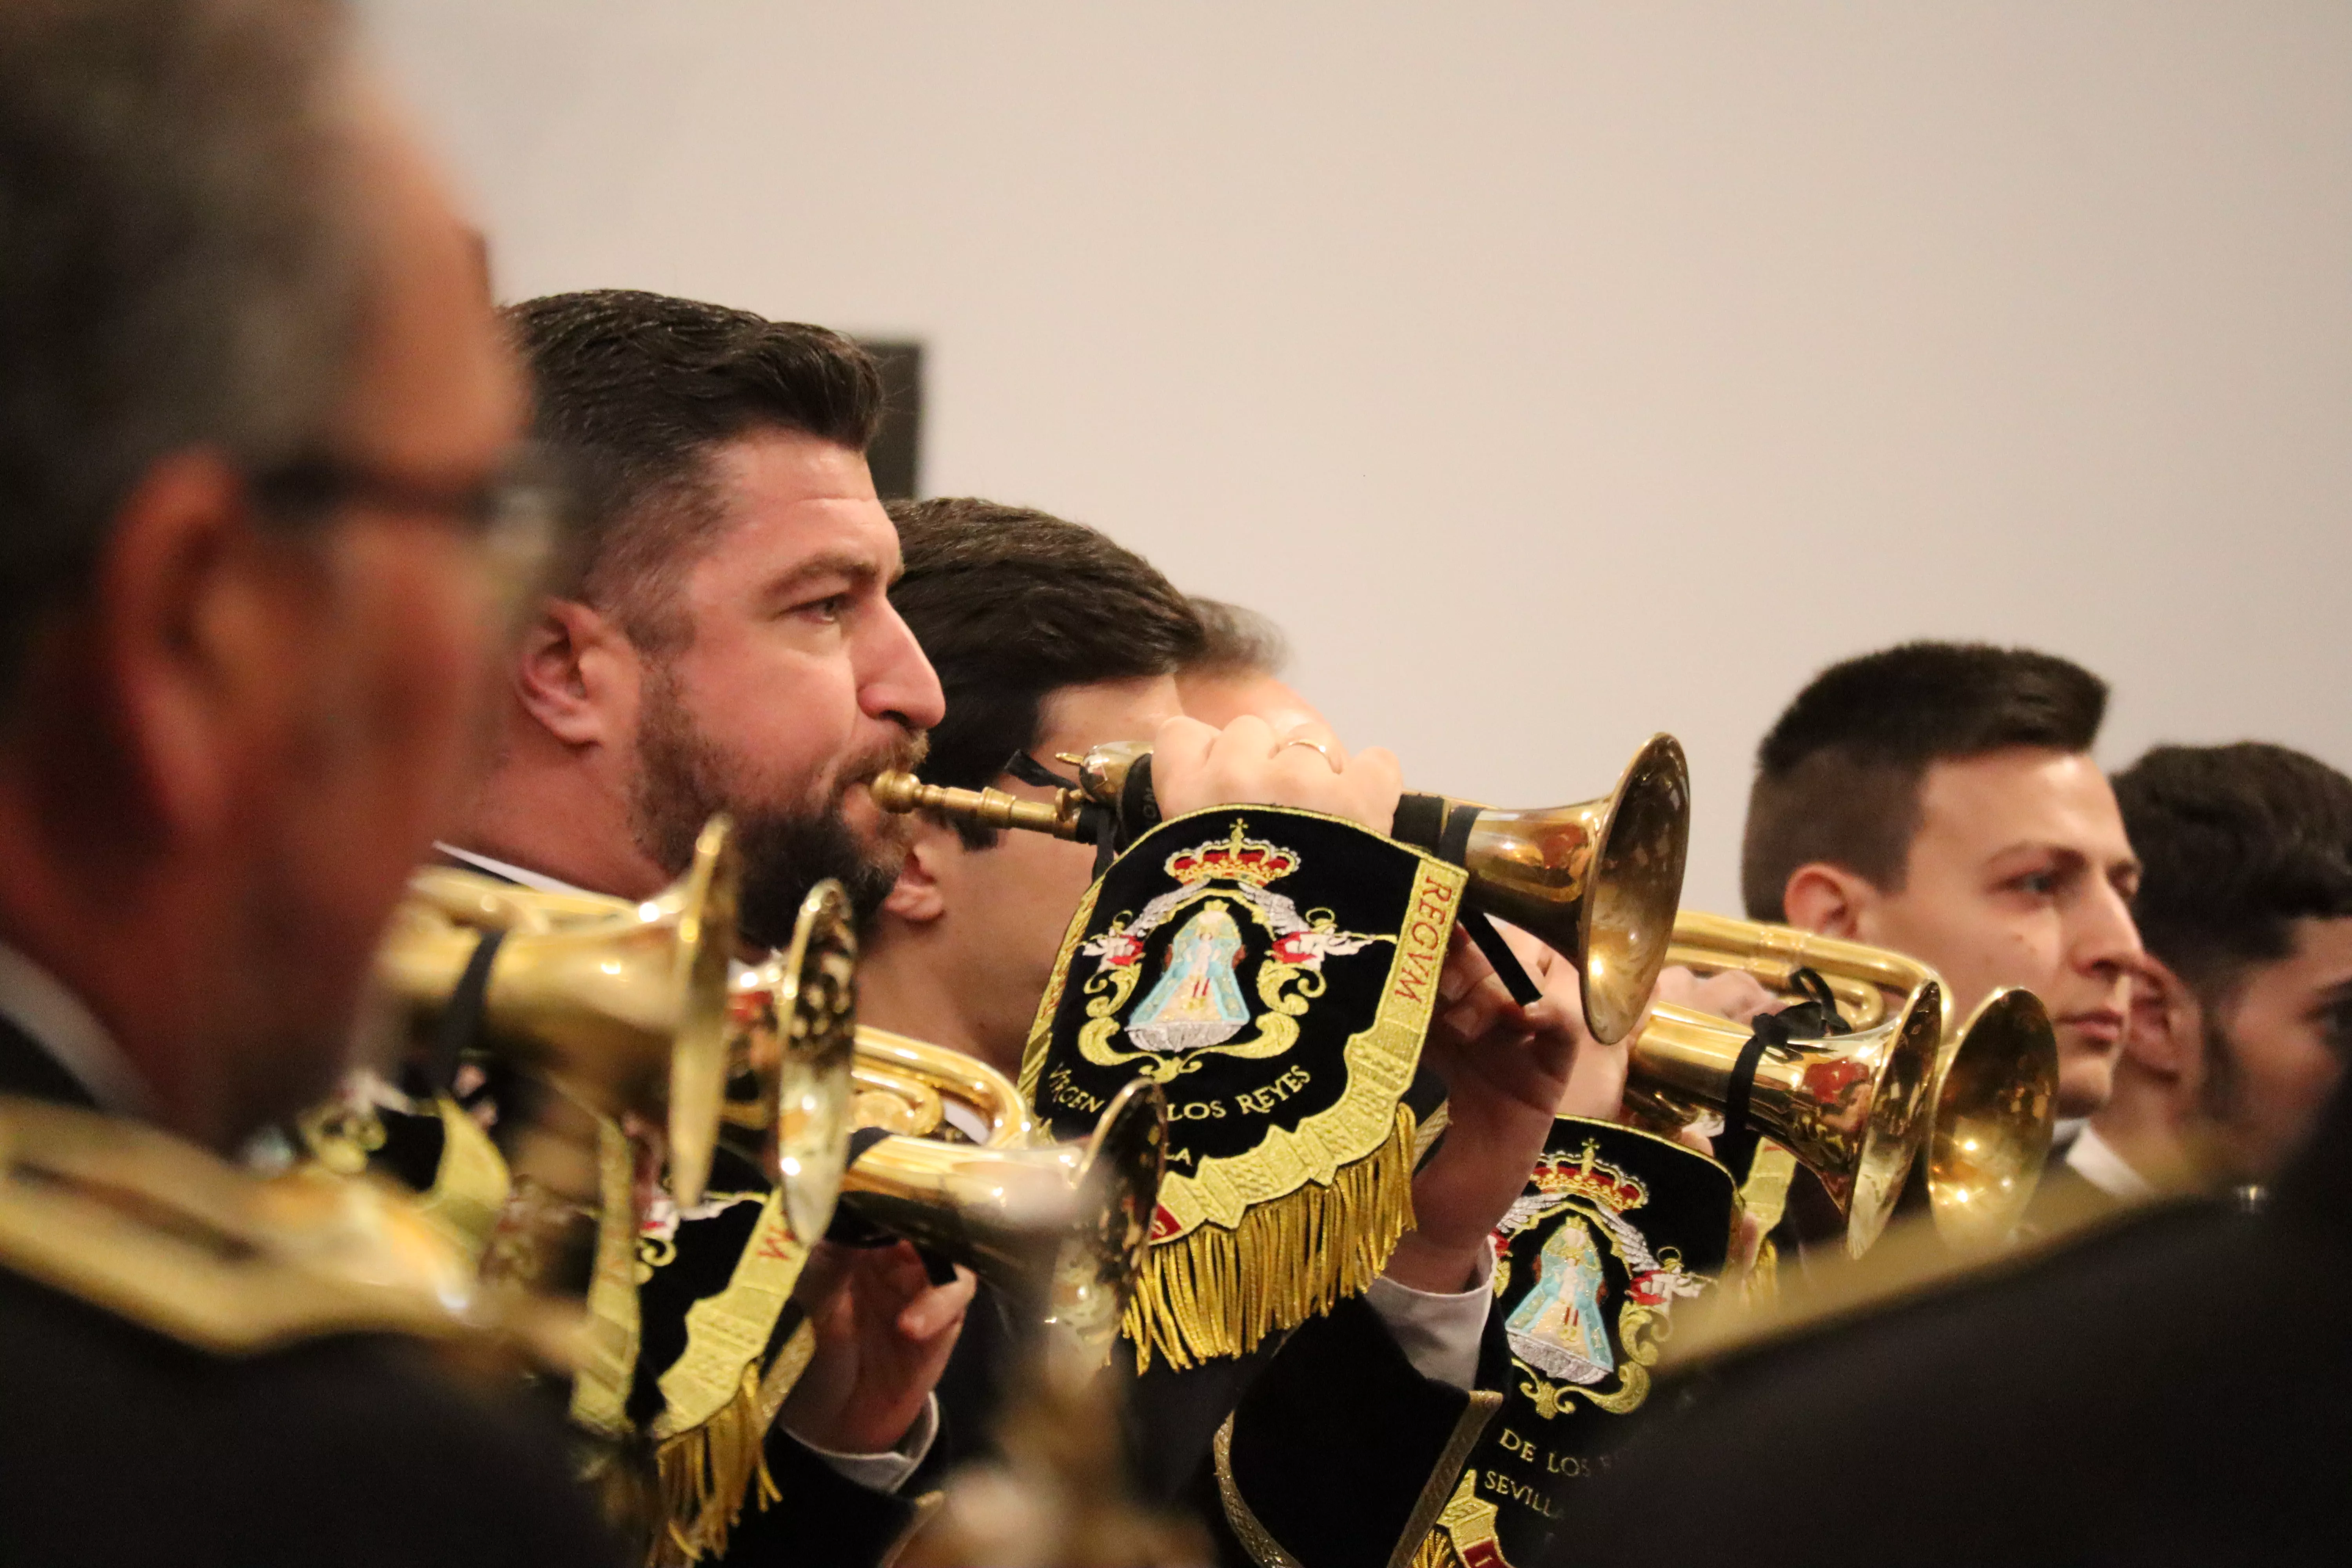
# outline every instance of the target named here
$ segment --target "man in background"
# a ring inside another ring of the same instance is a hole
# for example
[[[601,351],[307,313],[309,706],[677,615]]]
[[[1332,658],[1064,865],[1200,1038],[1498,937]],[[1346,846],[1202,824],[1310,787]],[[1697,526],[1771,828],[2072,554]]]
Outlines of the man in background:
[[[1286,715],[1319,717],[1314,707],[1284,679],[1291,657],[1287,640],[1280,627],[1266,615],[1242,605],[1196,595],[1191,602],[1204,631],[1201,647],[1178,673],[1178,683],[1186,713],[1213,724],[1223,724],[1245,712],[1274,721]]]
[[[2211,747],[2158,746],[2114,779],[2122,816],[2144,868],[2134,907],[2147,950],[2134,993],[2131,1024],[2116,1069],[2116,1090],[2067,1152],[2066,1172],[2124,1201],[2185,1185],[2267,1184],[2293,1156],[2339,1080],[2352,1039],[2352,780],[2307,755],[2279,746],[2252,742]]]
[[[412,1345],[364,1327],[383,1321],[321,1266],[287,1259],[256,1181],[225,1157],[337,1081],[382,924],[463,789],[501,629],[496,558],[528,542],[519,493],[500,478],[520,415],[519,385],[493,321],[473,239],[401,121],[350,61],[342,8],[319,0],[46,0],[0,9],[0,1555],[38,1563],[593,1563],[613,1557],[567,1472],[555,1434],[442,1380]]]
[[[1149,742],[1164,721],[1183,711],[1175,678],[1202,649],[1203,631],[1192,605],[1147,563],[1098,531],[1036,511],[969,498],[893,504],[906,570],[889,595],[940,676],[946,715],[932,730],[923,772],[926,782],[969,789],[990,787],[1044,801],[1052,791],[1007,771],[1017,755],[1066,778],[1074,771],[1055,757],[1118,740]],[[860,1020],[965,1052],[1014,1078],[1068,921],[1094,876],[1095,848],[1032,833],[909,818],[908,856],[861,954]]]
[[[1742,890],[1748,917],[1897,951],[1930,965],[1945,979],[1955,1017],[1963,1019],[1997,987],[2030,987],[2049,1008],[2060,1046],[2059,1115],[2084,1118],[2106,1100],[2141,948],[2129,907],[2140,871],[2108,783],[2090,755],[2105,708],[2105,684],[2072,662],[2033,650],[1921,641],[1845,660],[1816,676],[1775,722],[1759,747],[1743,840]]]

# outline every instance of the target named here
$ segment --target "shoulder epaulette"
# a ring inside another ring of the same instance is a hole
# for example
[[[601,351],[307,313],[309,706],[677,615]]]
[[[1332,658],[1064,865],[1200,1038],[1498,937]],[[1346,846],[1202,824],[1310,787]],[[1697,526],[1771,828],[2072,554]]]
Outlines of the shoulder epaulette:
[[[257,1353],[310,1340],[351,1333],[386,1333],[441,1340],[467,1334],[470,1269],[399,1198],[367,1183],[315,1172],[262,1180],[159,1130],[78,1109],[0,1097],[0,1266],[173,1340],[224,1356]]]

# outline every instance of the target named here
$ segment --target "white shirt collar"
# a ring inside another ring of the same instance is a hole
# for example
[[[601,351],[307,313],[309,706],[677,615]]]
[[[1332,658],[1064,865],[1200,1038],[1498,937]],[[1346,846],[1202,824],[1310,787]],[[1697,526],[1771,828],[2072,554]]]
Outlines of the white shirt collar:
[[[2136,1201],[2155,1195],[2155,1187],[2128,1163],[2093,1127],[2085,1123],[2065,1155],[2067,1164],[2091,1184],[2115,1198]]]
[[[87,1089],[101,1109],[121,1115],[143,1116],[152,1110],[152,1095],[138,1071],[89,1008],[49,972],[13,947],[0,942],[0,1013]]]
[[[555,878],[443,842],[434,844],[436,851],[468,866],[524,887],[547,892],[571,893],[587,890]]]

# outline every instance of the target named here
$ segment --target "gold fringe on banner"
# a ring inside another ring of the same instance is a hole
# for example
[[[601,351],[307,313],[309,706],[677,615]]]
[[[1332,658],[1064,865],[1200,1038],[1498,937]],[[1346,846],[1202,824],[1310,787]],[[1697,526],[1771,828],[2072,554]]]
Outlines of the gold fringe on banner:
[[[1338,1170],[1329,1184],[1311,1182],[1285,1196],[1254,1205],[1234,1228],[1204,1222],[1176,1239],[1152,1245],[1126,1314],[1123,1330],[1136,1346],[1139,1372],[1148,1370],[1155,1352],[1181,1370],[1211,1358],[1245,1354],[1269,1334],[1289,1329],[1365,1290],[1383,1268],[1398,1239],[1414,1225],[1411,1191],[1417,1119],[1409,1105],[1397,1105],[1391,1136],[1370,1154]]]
[[[1407,1568],[1464,1568],[1462,1557],[1455,1552],[1451,1538],[1442,1527],[1433,1529],[1423,1537],[1408,1561]]]
[[[744,1368],[740,1391],[710,1419],[656,1446],[662,1526],[648,1560],[656,1568],[678,1568],[708,1555],[724,1555],[730,1536],[755,1484],[757,1504],[762,1510],[782,1498],[765,1462],[764,1439],[770,1419],[761,1396],[761,1376],[756,1364]]]

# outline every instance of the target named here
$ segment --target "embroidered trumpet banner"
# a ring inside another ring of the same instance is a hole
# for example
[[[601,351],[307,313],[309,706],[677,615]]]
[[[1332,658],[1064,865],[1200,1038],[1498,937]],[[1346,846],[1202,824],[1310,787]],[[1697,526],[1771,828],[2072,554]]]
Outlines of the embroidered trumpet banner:
[[[1730,1172],[1714,1160],[1677,1142],[1613,1123],[1563,1117],[1557,1121],[1520,1198],[1507,1211],[1494,1235],[1496,1310],[1508,1349],[1498,1410],[1488,1420],[1453,1494],[1412,1563],[1507,1568],[1546,1561],[1550,1539],[1574,1504],[1578,1483],[1593,1474],[1623,1435],[1619,1418],[1642,1406],[1675,1308],[1716,1288],[1727,1263],[1739,1201]]]
[[[1367,1288],[1412,1218],[1410,1183],[1418,1118],[1407,1103],[1465,877],[1458,868],[1337,818],[1278,808],[1227,806],[1162,823],[1115,862],[1076,914],[1032,1030],[1020,1087],[1056,1138],[1084,1137],[1117,1089],[1139,1076],[1161,1083],[1171,1102],[1170,1159],[1146,1267],[1124,1325],[1143,1368],[1156,1353],[1182,1367],[1207,1357],[1234,1355]]]

